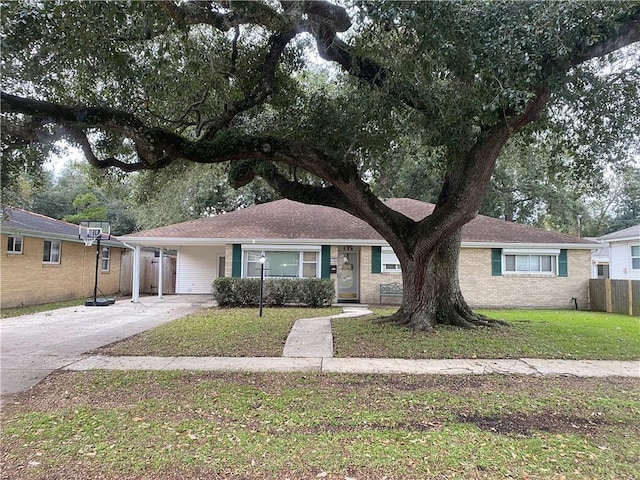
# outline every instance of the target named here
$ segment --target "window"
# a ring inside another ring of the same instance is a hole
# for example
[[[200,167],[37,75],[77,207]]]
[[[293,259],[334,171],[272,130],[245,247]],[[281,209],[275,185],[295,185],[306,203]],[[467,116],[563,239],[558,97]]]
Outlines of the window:
[[[640,269],[640,245],[634,245],[630,247],[632,248],[631,249],[632,269],[636,270]]]
[[[505,260],[505,273],[527,273],[548,274],[552,274],[556,273],[557,256],[553,255],[508,255],[510,254],[504,256]]]
[[[399,260],[395,254],[391,247],[382,247],[381,253],[382,265],[382,272],[399,273],[401,272],[401,266]]]
[[[44,242],[43,263],[58,264],[60,263],[61,242],[53,240],[45,240]]]
[[[265,278],[313,278],[319,276],[319,251],[285,251],[273,250],[271,251],[264,251],[265,258],[264,271]],[[252,278],[260,277],[261,268],[260,259],[263,251],[245,251],[245,277]]]
[[[19,236],[8,236],[7,253],[16,254],[22,254],[23,237]]]
[[[102,272],[109,272],[110,268],[110,248],[105,246],[102,250],[101,269]]]

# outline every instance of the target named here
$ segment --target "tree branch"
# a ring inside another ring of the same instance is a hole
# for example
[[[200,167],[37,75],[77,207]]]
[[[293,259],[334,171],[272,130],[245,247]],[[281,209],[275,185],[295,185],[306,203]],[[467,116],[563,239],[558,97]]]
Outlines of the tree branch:
[[[584,46],[574,53],[570,58],[571,65],[576,66],[589,60],[603,56],[640,41],[640,9],[637,9],[633,19],[617,26],[613,36],[593,44]]]

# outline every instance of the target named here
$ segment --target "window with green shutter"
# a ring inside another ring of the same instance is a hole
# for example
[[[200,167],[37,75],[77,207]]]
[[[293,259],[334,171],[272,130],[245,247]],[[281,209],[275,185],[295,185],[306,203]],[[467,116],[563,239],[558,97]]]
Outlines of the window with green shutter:
[[[331,260],[330,256],[331,254],[331,249],[330,245],[321,245],[321,278],[330,278]]]
[[[558,277],[568,277],[568,257],[566,249],[561,249],[558,258]]]
[[[382,266],[382,246],[371,246],[371,274],[380,274]]]
[[[242,275],[242,249],[240,244],[233,244],[232,249],[232,277],[236,278],[240,278]]]
[[[492,276],[502,276],[502,249],[498,248],[492,248],[491,251]]]

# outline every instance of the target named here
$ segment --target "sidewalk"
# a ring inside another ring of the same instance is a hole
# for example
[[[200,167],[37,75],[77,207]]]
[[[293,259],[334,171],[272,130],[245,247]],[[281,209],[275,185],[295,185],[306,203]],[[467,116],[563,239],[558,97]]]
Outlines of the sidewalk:
[[[640,378],[640,361],[588,361],[533,359],[446,359],[428,360],[349,358],[333,358],[333,341],[331,327],[331,318],[345,318],[371,314],[367,308],[356,306],[343,308],[345,313],[331,317],[303,319],[296,321],[285,344],[282,357],[121,357],[99,356],[87,357],[68,365],[64,369],[77,371],[96,369],[121,370],[186,370],[252,372],[307,372],[330,373],[385,374],[418,374],[474,375],[489,374],[518,375],[544,375],[590,377],[620,376]]]
[[[600,377],[615,376],[640,378],[640,364],[636,361],[588,361],[533,359],[453,359],[431,360],[308,357],[125,357],[91,356],[68,365],[63,369],[78,371],[97,369],[116,370],[185,370],[247,372],[303,372],[369,374],[404,374],[471,375],[492,374],[515,375],[540,375],[590,377]]]

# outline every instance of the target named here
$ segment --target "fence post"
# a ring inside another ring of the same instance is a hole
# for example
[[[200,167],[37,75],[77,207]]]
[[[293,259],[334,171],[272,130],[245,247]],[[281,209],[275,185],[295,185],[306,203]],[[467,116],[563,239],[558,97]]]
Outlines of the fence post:
[[[631,280],[627,280],[628,288],[628,312],[630,316],[633,316],[633,293],[632,282]]]
[[[612,305],[611,288],[611,280],[609,279],[605,279],[605,311],[609,313],[613,311]]]

